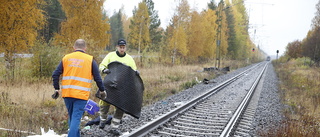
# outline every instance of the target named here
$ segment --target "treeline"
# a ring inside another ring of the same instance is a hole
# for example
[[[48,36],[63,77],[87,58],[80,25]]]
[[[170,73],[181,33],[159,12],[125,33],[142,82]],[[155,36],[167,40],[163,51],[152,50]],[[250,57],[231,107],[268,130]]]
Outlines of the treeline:
[[[320,67],[320,1],[316,4],[316,8],[317,12],[316,11],[315,16],[312,21],[311,28],[304,39],[300,41],[301,40],[296,40],[292,42],[288,43],[288,44],[286,48],[285,56],[289,58],[295,58],[308,57],[311,61],[309,65],[312,66]]]
[[[166,28],[160,28],[161,22],[152,0],[143,0],[134,8],[132,17],[128,17],[124,13],[123,8],[116,12],[110,17],[107,16],[103,8],[104,0],[91,1],[49,0],[40,1],[38,0],[20,0],[18,1],[4,0],[0,6],[0,32],[1,46],[0,53],[4,53],[4,57],[8,74],[13,74],[15,67],[15,53],[31,53],[41,57],[35,57],[33,62],[35,63],[34,68],[41,68],[41,64],[40,59],[50,55],[51,60],[58,55],[62,55],[65,53],[57,53],[53,50],[63,48],[63,52],[67,53],[71,51],[71,46],[76,39],[81,38],[86,40],[90,49],[88,53],[98,57],[102,50],[114,50],[114,46],[119,38],[126,38],[129,49],[136,50],[138,55],[142,57],[148,53],[156,53],[159,58],[161,58],[160,62],[176,64],[183,63],[202,62],[210,60],[235,59],[242,60],[246,59],[257,60],[257,57],[262,56],[263,52],[256,48],[250,39],[248,32],[249,24],[245,6],[243,0],[221,1],[216,4],[215,0],[211,0],[208,4],[208,8],[200,12],[191,9],[187,0],[180,0],[175,3],[177,5],[169,24]],[[39,71],[44,71],[35,69],[35,73]],[[54,64],[47,61],[48,65]]]

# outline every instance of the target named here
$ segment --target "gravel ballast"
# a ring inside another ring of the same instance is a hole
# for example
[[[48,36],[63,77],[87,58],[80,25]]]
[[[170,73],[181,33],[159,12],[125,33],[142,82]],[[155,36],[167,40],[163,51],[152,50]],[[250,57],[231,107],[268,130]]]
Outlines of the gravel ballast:
[[[122,134],[126,134],[153,120],[161,115],[166,113],[175,108],[180,103],[186,102],[196,97],[204,92],[208,89],[214,87],[220,83],[230,78],[235,76],[239,73],[255,65],[255,64],[249,66],[235,70],[226,74],[218,76],[217,78],[213,79],[216,83],[204,84],[200,83],[186,90],[182,91],[163,100],[156,102],[153,104],[146,106],[142,107],[141,117],[138,119],[132,117],[128,115],[124,116],[122,123],[119,128]],[[281,104],[278,89],[278,79],[271,63],[268,66],[264,81],[262,90],[255,116],[253,123],[253,129],[252,134],[256,135],[258,133],[262,131],[266,131],[278,125],[283,118],[282,112],[283,105]],[[111,136],[113,135],[107,132],[111,129],[109,125],[106,126],[104,130],[99,129],[98,125],[94,125],[87,129],[81,129],[82,136],[89,137]]]

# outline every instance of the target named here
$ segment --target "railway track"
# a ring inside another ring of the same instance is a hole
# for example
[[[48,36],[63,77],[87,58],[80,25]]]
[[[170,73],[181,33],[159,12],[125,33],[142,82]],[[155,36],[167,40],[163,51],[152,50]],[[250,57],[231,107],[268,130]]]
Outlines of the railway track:
[[[130,133],[122,136],[138,137],[136,136],[150,136],[154,137],[157,136],[222,136],[220,137],[229,136],[250,136],[250,124],[255,112],[255,107],[257,104],[259,94],[255,94],[255,90],[258,86],[259,82],[263,75],[268,63],[260,63],[214,87],[208,90],[201,95],[178,107],[165,114],[162,115],[148,123],[134,130]],[[250,103],[252,97],[254,101]]]

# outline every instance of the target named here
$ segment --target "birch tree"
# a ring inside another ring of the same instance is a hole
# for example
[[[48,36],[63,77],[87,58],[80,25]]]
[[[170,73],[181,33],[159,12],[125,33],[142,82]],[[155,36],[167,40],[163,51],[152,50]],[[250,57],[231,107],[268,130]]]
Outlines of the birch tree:
[[[141,51],[145,49],[150,43],[149,26],[150,20],[147,6],[145,2],[140,2],[137,9],[135,9],[133,15],[130,26],[129,28],[130,28],[129,40],[130,46],[134,47],[134,48],[138,49],[138,53],[140,57],[140,55]]]
[[[55,35],[55,45],[68,46],[72,46],[75,40],[81,38],[86,40],[87,42],[88,49],[103,49],[109,44],[110,36],[111,35],[107,33],[110,31],[110,26],[108,22],[108,18],[104,19],[103,12],[103,4],[105,0],[93,1],[82,0],[78,1],[68,0],[59,0],[65,13],[67,19],[61,24],[61,28],[60,33]]]
[[[187,44],[188,50],[191,51],[188,55],[194,59],[198,59],[199,57],[203,56],[205,48],[205,37],[206,39],[207,35],[205,35],[205,29],[204,25],[205,23],[201,16],[197,11],[193,11],[191,14],[191,20],[189,24],[188,25],[187,34],[188,32]]]
[[[187,43],[187,36],[186,31],[187,25],[190,21],[190,7],[187,0],[181,0],[176,10],[175,11],[174,15],[171,20],[173,29],[172,34],[167,33],[167,38],[169,42],[169,46],[172,52],[172,63],[175,64],[175,60],[176,56],[180,56],[182,57],[186,56],[188,52]]]
[[[216,46],[217,40],[216,38],[218,26],[216,23],[217,17],[216,12],[210,9],[207,10],[207,11],[203,13],[203,16],[202,14],[204,21],[203,19],[204,25],[204,33],[205,31],[204,37],[205,35],[204,40],[205,48],[204,53],[207,57],[212,59],[212,58],[216,57],[217,44]]]
[[[38,36],[38,30],[42,29],[45,22],[45,17],[41,6],[45,5],[44,1],[34,0],[3,0],[0,5],[0,53],[4,53],[5,65],[6,63],[7,78],[12,79],[14,78],[15,62],[15,54],[20,53],[26,53],[34,43]]]

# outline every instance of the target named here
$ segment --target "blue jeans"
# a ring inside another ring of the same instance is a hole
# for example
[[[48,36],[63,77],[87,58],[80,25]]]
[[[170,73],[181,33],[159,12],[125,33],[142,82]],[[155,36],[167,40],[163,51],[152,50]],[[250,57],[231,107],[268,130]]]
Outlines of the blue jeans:
[[[64,100],[66,107],[68,111],[69,120],[68,118],[69,130],[68,137],[80,137],[80,125],[81,119],[85,110],[84,109],[87,102],[87,100],[83,100],[74,98],[71,98],[65,97]]]

